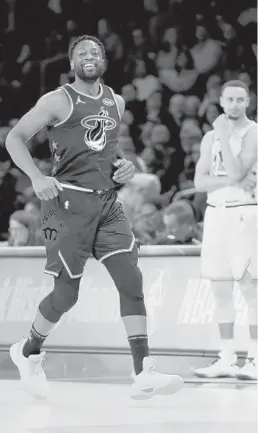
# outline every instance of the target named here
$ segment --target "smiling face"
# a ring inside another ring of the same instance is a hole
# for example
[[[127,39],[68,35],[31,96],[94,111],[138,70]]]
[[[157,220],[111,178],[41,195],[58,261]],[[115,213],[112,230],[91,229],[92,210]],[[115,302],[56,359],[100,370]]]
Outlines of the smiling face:
[[[71,69],[74,70],[75,75],[83,81],[87,83],[93,83],[97,80],[104,74],[105,70],[105,60],[102,53],[101,49],[97,43],[93,41],[89,40],[83,40],[76,46],[73,52],[71,63]]]
[[[246,110],[249,104],[249,97],[246,90],[241,87],[226,87],[223,92],[220,101],[221,105],[229,119],[233,120],[237,120],[244,117],[246,113]]]

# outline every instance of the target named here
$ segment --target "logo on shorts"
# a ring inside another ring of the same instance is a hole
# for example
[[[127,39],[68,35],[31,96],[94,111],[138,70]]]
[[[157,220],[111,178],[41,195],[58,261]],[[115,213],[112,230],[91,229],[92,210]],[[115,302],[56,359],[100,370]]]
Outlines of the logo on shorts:
[[[57,230],[53,228],[48,227],[42,230],[44,234],[45,239],[48,241],[54,241],[56,240],[58,236],[58,232]]]
[[[103,103],[108,106],[113,106],[114,105],[114,101],[110,99],[106,98],[103,100]]]
[[[117,125],[116,121],[110,117],[108,111],[101,107],[100,112],[96,115],[92,115],[85,118],[81,120],[82,126],[87,129],[86,134],[85,132],[84,140],[87,146],[92,150],[99,152],[103,150],[106,145],[106,132],[115,128]]]

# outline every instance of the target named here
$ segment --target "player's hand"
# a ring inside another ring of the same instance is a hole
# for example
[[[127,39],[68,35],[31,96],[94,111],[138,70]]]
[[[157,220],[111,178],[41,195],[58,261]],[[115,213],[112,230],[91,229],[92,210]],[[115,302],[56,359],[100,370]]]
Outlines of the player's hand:
[[[225,114],[222,114],[218,116],[213,123],[213,127],[215,132],[215,136],[217,137],[226,136],[226,137],[231,135],[232,131],[231,126]]]
[[[117,169],[113,177],[113,180],[118,183],[122,183],[122,184],[132,180],[134,176],[135,172],[135,168],[132,162],[127,160],[123,158],[118,160],[114,163],[114,166],[118,168]]]
[[[240,188],[243,189],[248,192],[253,192],[253,191],[257,184],[257,175],[255,171],[252,171],[240,182],[236,185]]]
[[[63,190],[63,189],[60,183],[53,177],[49,177],[42,175],[40,175],[33,179],[32,180],[32,185],[35,193],[40,200],[47,200],[52,199],[57,196],[58,196],[59,192]]]

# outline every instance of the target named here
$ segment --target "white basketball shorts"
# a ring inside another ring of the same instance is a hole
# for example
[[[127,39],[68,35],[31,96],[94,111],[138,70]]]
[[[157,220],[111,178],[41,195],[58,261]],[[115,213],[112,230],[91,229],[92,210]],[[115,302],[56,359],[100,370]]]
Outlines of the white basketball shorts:
[[[205,215],[204,222],[204,229],[201,256],[201,270],[203,278],[208,278],[212,280],[241,280],[245,272],[248,271],[254,279],[257,278],[257,205],[250,205],[231,207],[212,207],[208,205]]]

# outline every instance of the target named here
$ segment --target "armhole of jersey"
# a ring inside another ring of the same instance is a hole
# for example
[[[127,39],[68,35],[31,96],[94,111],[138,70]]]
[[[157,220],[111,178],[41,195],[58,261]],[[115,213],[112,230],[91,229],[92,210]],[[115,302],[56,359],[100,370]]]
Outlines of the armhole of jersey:
[[[106,86],[110,91],[114,100],[117,110],[119,119],[121,120],[122,117],[120,113],[119,107],[117,101],[115,97],[115,93],[114,93],[113,89],[108,86]]]
[[[71,116],[73,112],[74,108],[74,104],[72,98],[69,93],[65,87],[60,87],[60,89],[62,89],[66,94],[70,102],[71,108],[70,107],[70,112],[66,118],[62,121],[53,125],[54,128],[59,126],[65,123]]]

